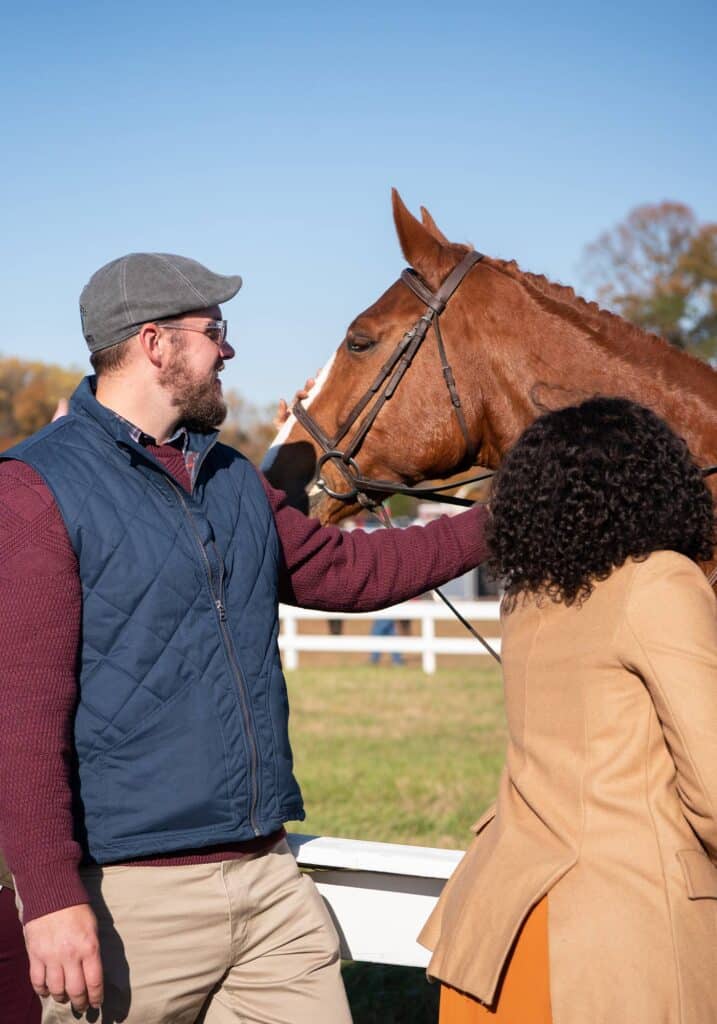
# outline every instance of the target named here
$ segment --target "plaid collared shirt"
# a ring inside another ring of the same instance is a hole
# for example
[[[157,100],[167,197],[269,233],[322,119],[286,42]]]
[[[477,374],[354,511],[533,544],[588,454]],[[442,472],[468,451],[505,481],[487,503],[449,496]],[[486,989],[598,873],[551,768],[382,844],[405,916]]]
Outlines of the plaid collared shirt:
[[[166,440],[164,444],[172,445],[182,452],[189,479],[194,483],[194,471],[199,453],[190,449],[190,435],[185,426],[180,426],[171,437]],[[117,413],[114,415],[126,426],[133,441],[143,447],[160,447],[156,439],[149,435]]]

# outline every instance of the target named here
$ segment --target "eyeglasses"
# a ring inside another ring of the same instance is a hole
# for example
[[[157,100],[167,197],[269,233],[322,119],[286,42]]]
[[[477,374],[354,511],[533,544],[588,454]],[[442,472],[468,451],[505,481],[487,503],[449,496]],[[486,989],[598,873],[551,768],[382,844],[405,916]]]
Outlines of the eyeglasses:
[[[181,330],[190,331],[203,334],[218,347],[220,347],[227,343],[228,322],[224,320],[197,321],[197,326],[193,326],[189,321],[162,320],[157,322],[162,326],[166,326],[171,327],[176,330]]]

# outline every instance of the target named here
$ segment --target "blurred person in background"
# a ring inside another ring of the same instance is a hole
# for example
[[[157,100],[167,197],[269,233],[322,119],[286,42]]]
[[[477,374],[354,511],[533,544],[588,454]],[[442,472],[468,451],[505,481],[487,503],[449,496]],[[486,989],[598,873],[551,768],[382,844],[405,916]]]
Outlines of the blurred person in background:
[[[391,637],[396,635],[396,620],[388,618],[379,618],[373,620],[370,632],[372,637]],[[403,655],[397,651],[392,651],[390,654],[390,661],[392,665],[400,666],[404,664]],[[377,665],[380,663],[382,651],[373,651],[370,655],[369,660],[370,664]]]

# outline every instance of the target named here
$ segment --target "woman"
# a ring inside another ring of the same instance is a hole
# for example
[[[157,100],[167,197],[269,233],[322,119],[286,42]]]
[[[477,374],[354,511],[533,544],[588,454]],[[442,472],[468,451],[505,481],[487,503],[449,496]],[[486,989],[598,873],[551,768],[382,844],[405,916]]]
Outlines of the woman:
[[[443,981],[440,1024],[623,1024],[713,1024],[717,1019],[717,625],[715,597],[697,563],[711,560],[715,540],[713,500],[684,443],[652,412],[625,399],[598,398],[541,417],[523,434],[496,476],[490,530],[493,570],[504,578],[503,662],[509,745],[497,803],[475,826],[476,837],[423,931],[420,940],[434,951],[428,973]]]

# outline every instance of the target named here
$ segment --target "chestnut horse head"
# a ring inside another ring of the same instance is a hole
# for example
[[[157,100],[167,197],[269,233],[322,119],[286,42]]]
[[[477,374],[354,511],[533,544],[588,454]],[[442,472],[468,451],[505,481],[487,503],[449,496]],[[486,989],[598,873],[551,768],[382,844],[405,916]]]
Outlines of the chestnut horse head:
[[[350,324],[345,337],[320,374],[305,403],[280,431],[262,466],[273,485],[284,488],[298,505],[311,484],[311,509],[324,522],[337,521],[360,507],[349,482],[351,475],[410,484],[447,477],[472,464],[494,468],[523,429],[544,409],[573,403],[596,394],[629,396],[665,417],[686,440],[697,459],[706,465],[717,462],[717,374],[708,366],[575,295],[572,290],[519,270],[516,264],[485,257],[472,262],[470,247],[449,242],[422,207],[422,223],[412,216],[394,190],[393,213],[402,252],[415,274],[394,284]],[[325,489],[315,488],[318,468]],[[416,348],[416,332],[426,335]],[[444,303],[446,286],[455,289]],[[339,452],[326,458],[327,447]]]

